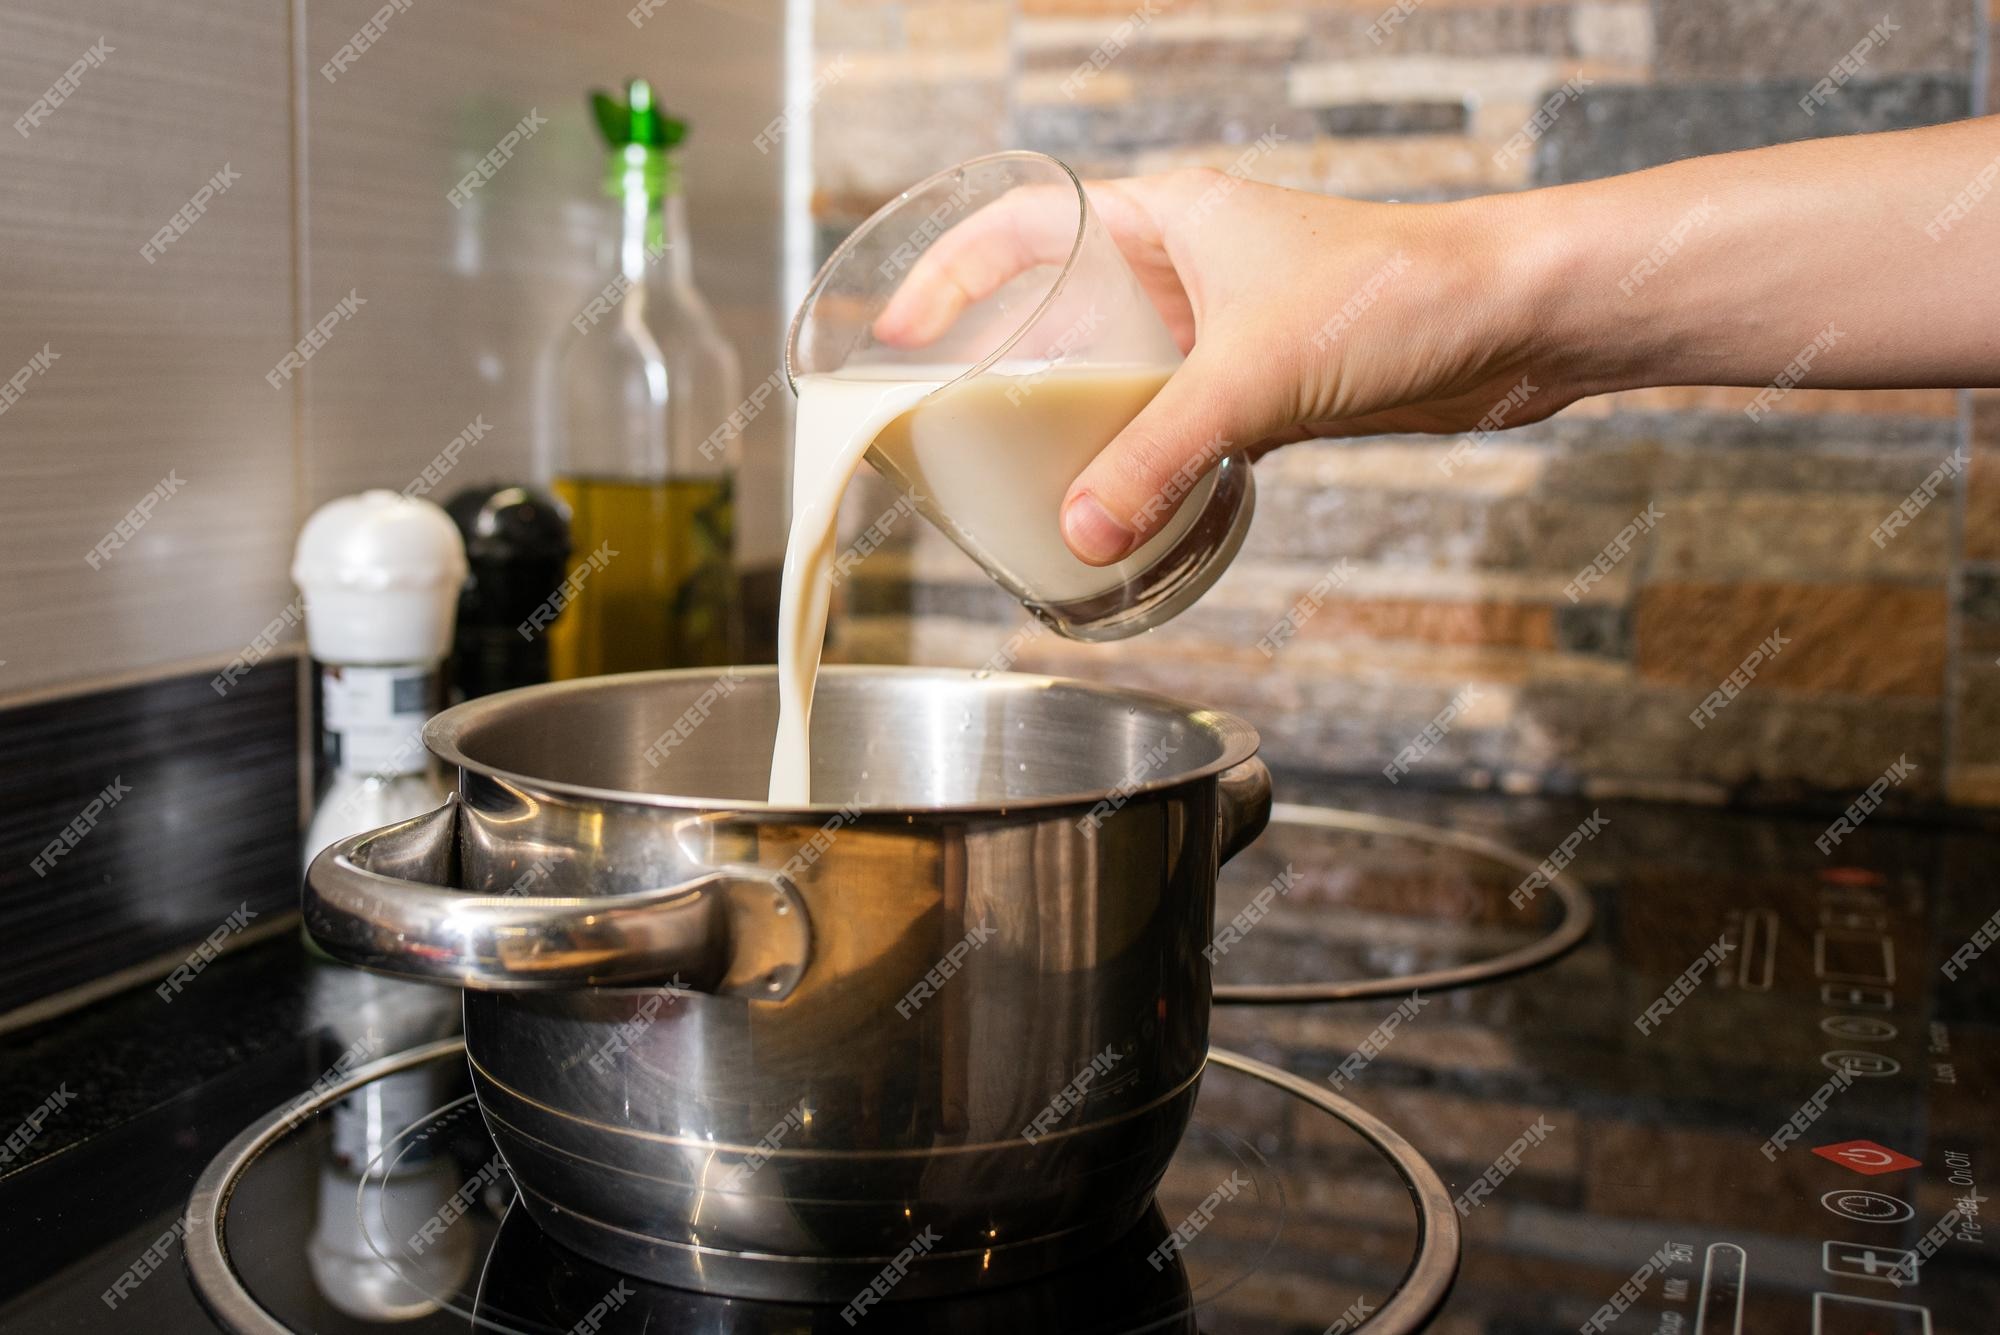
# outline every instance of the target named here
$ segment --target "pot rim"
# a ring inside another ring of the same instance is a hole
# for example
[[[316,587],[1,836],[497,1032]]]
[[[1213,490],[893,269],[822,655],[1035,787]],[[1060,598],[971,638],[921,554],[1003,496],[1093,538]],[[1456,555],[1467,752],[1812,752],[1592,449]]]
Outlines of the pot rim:
[[[788,806],[765,801],[637,792],[550,780],[497,767],[468,757],[459,744],[469,732],[528,700],[585,694],[606,689],[627,689],[641,681],[714,680],[727,674],[740,680],[775,679],[775,665],[674,669],[608,675],[533,685],[480,697],[446,709],[427,722],[422,732],[426,748],[448,765],[536,794],[618,805],[763,816],[828,816],[848,809],[830,801]],[[1022,692],[1073,689],[1103,698],[1108,704],[1127,703],[1180,715],[1187,724],[1210,735],[1221,748],[1216,759],[1190,769],[1119,787],[1126,800],[1216,776],[1254,757],[1261,741],[1253,726],[1233,714],[1191,705],[1162,694],[1061,676],[902,665],[824,665],[820,677],[898,676],[912,680],[979,681]],[[1022,811],[1093,805],[1114,790],[1097,789],[1029,797],[1003,802],[862,805],[861,815],[1002,815]]]

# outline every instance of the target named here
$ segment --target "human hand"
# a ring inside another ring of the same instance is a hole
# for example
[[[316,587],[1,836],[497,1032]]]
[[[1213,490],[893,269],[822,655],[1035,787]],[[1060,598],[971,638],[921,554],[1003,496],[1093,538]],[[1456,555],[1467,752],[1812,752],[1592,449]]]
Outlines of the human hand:
[[[1257,455],[1284,443],[1316,437],[1469,430],[1499,412],[1509,426],[1543,418],[1580,396],[1583,388],[1547,384],[1543,365],[1529,377],[1531,306],[1508,281],[1523,252],[1495,244],[1491,228],[1504,200],[1438,205],[1370,204],[1282,189],[1200,169],[1087,185],[1092,205],[1188,358],[1156,396],[1073,482],[1063,502],[1063,533],[1078,557],[1100,566],[1123,558],[1174,513],[1158,500],[1190,461],[1200,473],[1232,451]],[[942,334],[963,309],[1027,268],[1066,260],[1075,234],[1074,213],[1062,191],[1032,186],[1011,192],[937,239],[875,322],[876,336],[897,346],[921,346]]]

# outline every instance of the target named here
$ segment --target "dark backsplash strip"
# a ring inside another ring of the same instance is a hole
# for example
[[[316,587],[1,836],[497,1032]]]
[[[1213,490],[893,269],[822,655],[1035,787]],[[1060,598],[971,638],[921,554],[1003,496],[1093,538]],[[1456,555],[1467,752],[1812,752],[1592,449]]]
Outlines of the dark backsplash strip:
[[[0,1010],[1,1014],[204,939],[245,906],[254,917],[233,919],[255,928],[296,907],[298,871],[297,693],[295,660],[287,654],[263,663],[218,697],[207,673],[167,679],[0,710]]]

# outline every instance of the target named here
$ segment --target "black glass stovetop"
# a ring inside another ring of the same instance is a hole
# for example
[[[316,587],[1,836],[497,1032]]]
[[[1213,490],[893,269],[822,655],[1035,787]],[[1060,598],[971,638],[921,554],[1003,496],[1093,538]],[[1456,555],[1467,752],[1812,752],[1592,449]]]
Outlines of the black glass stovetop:
[[[545,1240],[514,1204],[449,1046],[301,1116],[233,1182],[223,1234],[239,1307],[197,1298],[185,1272],[185,1194],[221,1145],[281,1099],[234,1103],[198,1090],[164,1139],[115,1132],[2,1178],[1,1330],[207,1330],[211,1308],[308,1331],[949,1331],[1282,1333],[1423,1330],[1455,1335],[1588,1331],[1689,1335],[1774,1331],[1848,1335],[2000,1331],[2000,1243],[1984,1209],[2000,1160],[2000,943],[1987,955],[2000,837],[1876,820],[1829,857],[1814,847],[1825,823],[1639,806],[1485,802],[1400,797],[1395,814],[1455,831],[1450,835],[1291,810],[1223,877],[1216,979],[1222,997],[1322,983],[1342,1001],[1218,1005],[1212,1060],[1190,1130],[1150,1216],[1123,1242],[1041,1282],[954,1301],[880,1304],[861,1316],[675,1291],[618,1275]],[[411,1042],[436,1037],[439,994],[314,965],[313,1047],[295,1065],[294,1094],[325,1071],[347,1029],[403,1013]],[[1581,945],[1537,964],[1535,949],[1575,917],[1542,863],[1566,862],[1596,910]],[[1455,1231],[1462,1247],[1439,1279],[1439,1240]],[[1521,971],[1481,978],[1479,965],[1527,959]],[[1442,1186],[1427,1219],[1419,1178]]]

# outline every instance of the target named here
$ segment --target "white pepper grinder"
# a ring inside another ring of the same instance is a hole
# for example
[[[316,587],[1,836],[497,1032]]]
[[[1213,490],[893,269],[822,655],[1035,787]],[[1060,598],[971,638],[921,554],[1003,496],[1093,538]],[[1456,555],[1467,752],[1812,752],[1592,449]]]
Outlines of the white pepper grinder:
[[[324,735],[335,775],[308,828],[304,861],[341,838],[434,810],[446,800],[421,739],[421,727],[443,702],[443,667],[452,643],[455,608],[469,567],[456,523],[436,503],[386,490],[373,490],[328,502],[313,513],[298,538],[291,575],[305,597],[308,644],[321,672]]]

